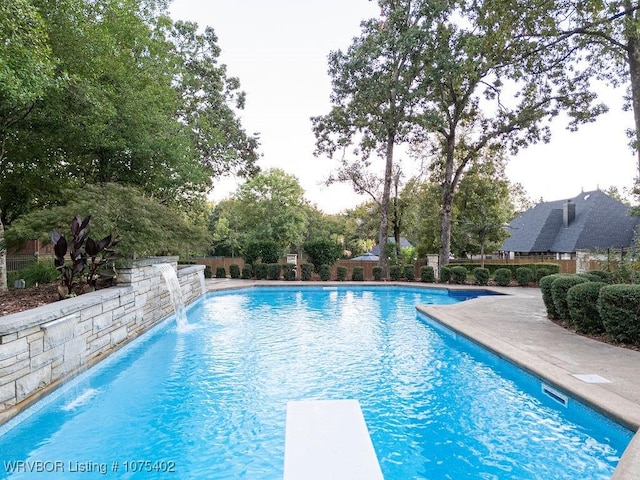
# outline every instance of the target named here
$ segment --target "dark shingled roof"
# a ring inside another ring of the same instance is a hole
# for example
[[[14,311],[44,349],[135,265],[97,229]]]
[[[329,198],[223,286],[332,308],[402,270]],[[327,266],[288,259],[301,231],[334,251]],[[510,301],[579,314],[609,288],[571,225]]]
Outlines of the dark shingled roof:
[[[512,235],[505,240],[501,250],[506,251],[528,253],[569,253],[584,249],[588,250],[627,247],[633,245],[637,226],[640,221],[640,217],[630,216],[628,207],[599,190],[584,192],[571,199],[541,203],[524,212],[509,223],[508,232]],[[575,205],[575,218],[565,227],[564,222],[567,206],[571,204]]]

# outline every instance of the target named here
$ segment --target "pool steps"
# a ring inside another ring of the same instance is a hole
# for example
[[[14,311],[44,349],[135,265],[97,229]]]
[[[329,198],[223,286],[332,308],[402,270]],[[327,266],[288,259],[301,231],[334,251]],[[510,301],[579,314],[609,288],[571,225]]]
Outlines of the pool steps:
[[[359,402],[355,400],[306,400],[287,402],[286,419],[284,471],[283,480],[384,480]]]

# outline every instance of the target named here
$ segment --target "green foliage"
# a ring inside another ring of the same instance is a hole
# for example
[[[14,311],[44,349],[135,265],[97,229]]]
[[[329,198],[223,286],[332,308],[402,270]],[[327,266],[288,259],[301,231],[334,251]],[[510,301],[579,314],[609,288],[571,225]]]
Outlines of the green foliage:
[[[443,283],[447,283],[451,280],[452,272],[451,268],[447,267],[448,266],[444,266],[440,268],[440,282]]]
[[[25,268],[17,272],[16,278],[20,278],[25,280],[25,286],[29,287],[37,285],[43,285],[50,284],[56,281],[59,274],[57,269],[51,260],[42,260],[31,264]]]
[[[359,266],[355,266],[353,269],[352,276],[352,281],[363,281],[364,279],[364,268]]]
[[[375,281],[380,281],[383,279],[384,275],[384,268],[383,268],[379,266],[375,266],[372,270],[373,276]]]
[[[314,268],[313,264],[309,263],[303,263],[301,266],[301,279],[304,281],[311,281],[314,269]]]
[[[267,239],[276,243],[280,249],[280,256],[289,248],[301,245],[307,231],[308,221],[308,212],[307,203],[304,197],[304,191],[296,178],[279,169],[270,169],[255,175],[248,181],[241,185],[234,195],[234,200],[230,205],[230,211],[228,215],[230,228],[243,233],[246,242]]]
[[[580,273],[576,275],[578,275],[583,278],[590,281],[591,282],[598,282],[602,281],[602,277],[601,276],[589,273]]]
[[[297,268],[296,264],[292,263],[286,263],[283,267],[283,276],[284,280],[289,281],[294,281],[296,278]]]
[[[473,275],[475,280],[475,284],[478,285],[486,285],[488,284],[489,276],[490,278],[489,270],[485,268],[478,267],[473,270]]]
[[[640,344],[640,285],[608,285],[601,288],[598,303],[598,309],[606,331],[615,342],[624,343]]]
[[[535,279],[538,284],[540,280],[542,277],[555,273],[551,271],[551,270],[544,267],[540,267],[535,270]]]
[[[99,238],[113,232],[119,236],[118,252],[126,258],[134,258],[163,255],[187,255],[193,252],[204,252],[209,242],[204,223],[199,223],[197,217],[190,217],[183,212],[158,202],[135,188],[110,183],[102,185],[86,185],[80,189],[65,191],[59,205],[32,212],[13,222],[5,234],[9,246],[18,246],[31,239],[39,239],[45,244],[50,241],[50,232],[54,229],[62,233],[68,227],[68,218],[74,218],[78,212],[92,212],[91,229]]]
[[[344,266],[338,266],[336,270],[336,276],[338,281],[345,281],[347,276],[347,268]]]
[[[451,268],[451,279],[454,284],[464,284],[466,281],[468,272],[466,268],[462,266],[456,266]]]
[[[534,277],[534,272],[531,268],[525,267],[520,267],[516,269],[516,280],[519,286],[528,286],[532,281]]]
[[[305,243],[303,246],[304,250],[309,257],[311,262],[317,271],[322,264],[332,265],[341,257],[343,249],[339,243],[335,241],[327,239],[316,239]]]
[[[507,268],[498,268],[494,273],[494,279],[497,285],[505,287],[510,285],[511,280],[513,276],[511,269]]]
[[[278,262],[283,253],[282,247],[276,242],[272,240],[262,240],[258,241],[251,241],[246,244],[244,248],[244,259],[246,263],[253,265],[258,261],[266,264]]]
[[[569,311],[569,315],[572,323],[576,328],[578,332],[589,334],[597,333],[601,333],[605,331],[604,326],[597,307],[598,300],[600,289],[608,284],[601,282],[596,282],[590,281],[571,287],[567,292],[567,303]]]
[[[551,286],[551,294],[555,308],[556,318],[562,320],[569,320],[570,316],[567,301],[567,293],[570,288],[581,283],[589,282],[588,280],[577,275],[566,275],[555,279]]]
[[[599,277],[600,281],[610,284],[611,282],[612,284],[613,276],[610,272],[601,270],[591,270],[587,272],[591,275],[595,275],[595,276]]]
[[[321,281],[326,281],[330,280],[331,274],[331,267],[332,266],[324,264],[326,265],[321,265],[318,271]]]
[[[268,275],[268,264],[264,263],[257,263],[252,267],[254,268],[255,278],[258,280],[263,280],[267,279]]]
[[[435,275],[434,268],[431,266],[425,265],[420,268],[420,281],[422,282],[429,283],[433,283],[435,280]]]
[[[558,314],[555,307],[552,294],[552,285],[555,280],[566,275],[562,274],[551,274],[540,279],[539,286],[541,290],[543,302],[544,302],[547,312],[549,318],[555,319],[559,318]]]
[[[241,274],[240,267],[238,264],[231,264],[229,267],[229,271],[231,279],[236,279],[240,278]]]
[[[204,277],[207,278],[212,278],[213,276],[212,270],[210,265],[206,265],[204,271]]]
[[[399,265],[391,265],[389,268],[389,276],[392,281],[397,281],[401,278],[402,274],[402,267]]]
[[[216,267],[216,278],[227,278],[227,273],[225,267],[220,266],[222,267]]]
[[[244,279],[251,279],[253,274],[253,269],[251,265],[251,264],[246,263],[248,264],[243,265],[241,278]]]
[[[403,266],[402,275],[407,281],[414,281],[415,279],[415,268],[413,264],[408,264]]]
[[[271,263],[267,264],[267,279],[270,280],[279,280],[281,275],[282,265],[278,263]]]

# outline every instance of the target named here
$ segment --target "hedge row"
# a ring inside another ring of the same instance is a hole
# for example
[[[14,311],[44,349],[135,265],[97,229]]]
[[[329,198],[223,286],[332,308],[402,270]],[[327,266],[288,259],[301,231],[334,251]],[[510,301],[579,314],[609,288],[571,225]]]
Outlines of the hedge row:
[[[538,263],[516,264],[485,264],[484,268],[488,269],[491,276],[495,276],[495,272],[500,269],[509,269],[511,272],[513,277],[515,277],[518,269],[523,267],[531,269],[535,281],[539,281],[539,279],[547,275],[559,273],[560,271],[560,265],[555,263],[543,262],[536,262]],[[447,267],[452,268],[458,266],[463,266],[469,274],[472,274],[475,269],[483,267],[478,263],[449,263]]]
[[[546,276],[539,281],[548,316],[572,326],[582,333],[607,333],[613,342],[623,343],[640,344],[640,285],[611,285],[601,280],[611,278],[596,272],[586,274],[557,274]]]

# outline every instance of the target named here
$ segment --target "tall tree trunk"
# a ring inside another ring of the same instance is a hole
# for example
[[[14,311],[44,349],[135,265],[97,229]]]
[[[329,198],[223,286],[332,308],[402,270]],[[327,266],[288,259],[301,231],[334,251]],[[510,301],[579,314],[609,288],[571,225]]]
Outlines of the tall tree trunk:
[[[629,63],[631,99],[635,127],[635,131],[633,147],[636,152],[638,164],[636,182],[640,182],[640,38],[632,33],[628,33],[628,63]],[[636,189],[640,188],[637,184]]]
[[[392,177],[393,159],[395,136],[395,132],[391,131],[387,135],[386,156],[386,161],[383,193],[381,201],[381,217],[379,237],[379,242],[380,252],[378,265],[384,269],[385,275],[388,274],[389,268],[388,259],[385,252],[387,243],[388,231],[389,223],[388,218]]]
[[[6,256],[6,249],[4,245],[4,228],[2,222],[0,218],[0,291],[6,291],[8,288],[7,279]]]
[[[443,188],[442,204],[441,229],[440,241],[441,245],[439,257],[439,263],[440,267],[447,265],[449,261],[450,250],[451,246],[451,237],[452,217],[453,201],[454,195],[453,186],[450,181],[445,181]]]

